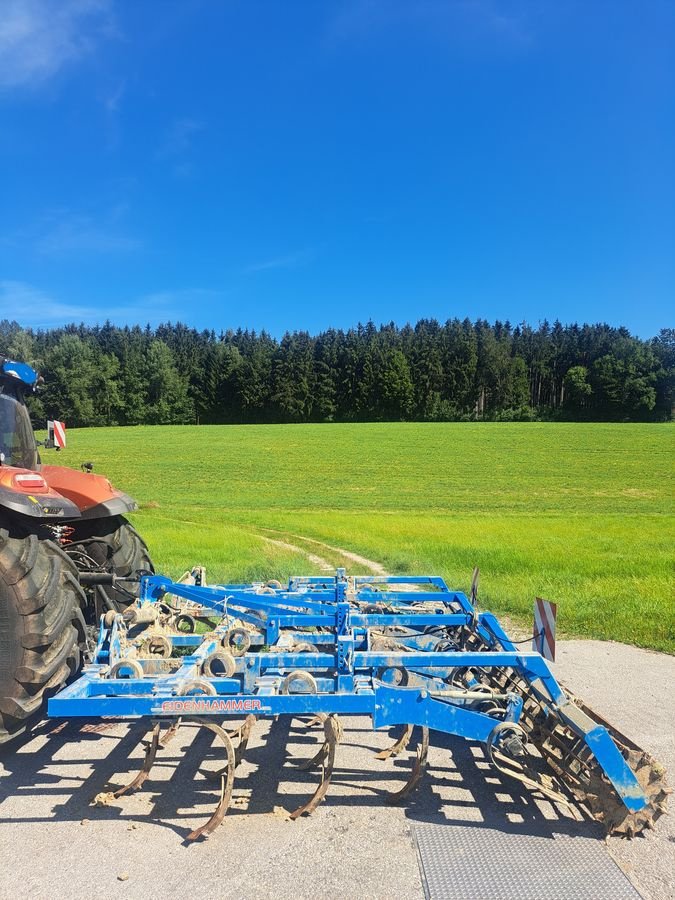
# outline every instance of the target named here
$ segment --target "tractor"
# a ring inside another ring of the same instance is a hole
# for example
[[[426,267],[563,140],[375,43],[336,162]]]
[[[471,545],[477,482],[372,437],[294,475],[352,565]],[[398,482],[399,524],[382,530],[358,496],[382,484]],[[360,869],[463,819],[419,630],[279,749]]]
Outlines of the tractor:
[[[38,446],[54,448],[54,440],[36,441],[26,403],[26,396],[36,391],[41,380],[32,366],[0,356],[0,744],[22,733],[49,698],[80,670],[82,658],[92,646],[102,613],[117,612],[134,600],[138,585],[138,573],[154,571],[147,546],[125,516],[139,507],[131,497],[115,488],[105,476],[94,473],[92,463],[85,463],[81,470],[41,463]]]

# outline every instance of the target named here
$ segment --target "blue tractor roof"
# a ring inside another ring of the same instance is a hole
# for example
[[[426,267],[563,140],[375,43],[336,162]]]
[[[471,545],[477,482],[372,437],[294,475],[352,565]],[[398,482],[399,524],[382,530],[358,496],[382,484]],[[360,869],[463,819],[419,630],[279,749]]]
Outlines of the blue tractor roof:
[[[2,360],[0,363],[0,376],[13,378],[32,388],[36,385],[38,378],[38,374],[29,364],[7,360]]]

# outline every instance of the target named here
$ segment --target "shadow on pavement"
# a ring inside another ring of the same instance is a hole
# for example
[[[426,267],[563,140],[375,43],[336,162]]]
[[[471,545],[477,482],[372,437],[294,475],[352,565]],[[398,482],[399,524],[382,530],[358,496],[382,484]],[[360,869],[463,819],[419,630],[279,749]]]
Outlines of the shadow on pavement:
[[[207,779],[200,770],[216,772],[224,763],[221,746],[213,734],[205,729],[181,728],[168,747],[160,751],[143,789],[100,806],[91,805],[95,797],[130,782],[143,763],[142,739],[150,736],[142,723],[97,722],[48,720],[39,724],[31,733],[0,750],[0,824],[27,822],[117,820],[129,827],[149,819],[174,831],[182,840],[209,817],[219,797],[218,782]],[[602,838],[602,829],[593,821],[575,819],[570,811],[538,796],[490,766],[478,745],[433,731],[428,770],[415,790],[401,805],[403,815],[412,822],[459,825],[555,838],[557,834]],[[297,764],[315,755],[324,736],[321,728],[306,729],[301,721],[284,717],[272,722],[257,722],[249,746],[237,773],[229,816],[273,814],[281,818],[308,800],[318,783],[322,772],[301,770]],[[400,789],[409,776],[414,755],[414,744],[399,756],[382,762],[374,754],[391,743],[394,732],[373,732],[366,718],[346,720],[343,740],[338,748],[334,774],[323,806],[336,810],[387,806],[387,791]]]

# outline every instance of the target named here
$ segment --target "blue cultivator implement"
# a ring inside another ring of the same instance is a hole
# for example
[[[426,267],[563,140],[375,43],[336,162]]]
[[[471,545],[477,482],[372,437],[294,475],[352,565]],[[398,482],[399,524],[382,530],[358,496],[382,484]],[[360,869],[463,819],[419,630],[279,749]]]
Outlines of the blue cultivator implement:
[[[493,767],[558,803],[579,802],[610,831],[632,835],[651,825],[664,809],[667,789],[662,772],[654,760],[560,688],[543,656],[511,641],[492,614],[477,611],[474,597],[449,589],[439,577],[348,577],[340,568],[334,577],[293,577],[285,588],[278,583],[205,586],[200,569],[184,584],[158,576],[142,577],[140,598],[122,613],[109,612],[102,620],[97,647],[81,676],[48,702],[51,717],[144,717],[152,731],[142,771],[115,796],[142,786],[158,752],[184,723],[210,728],[224,744],[226,763],[220,771],[221,798],[210,820],[190,834],[190,840],[211,833],[224,817],[231,797],[236,770],[257,717],[291,716],[309,717],[325,731],[322,747],[306,767],[321,766],[322,780],[310,800],[291,814],[291,819],[313,811],[327,792],[342,731],[340,716],[370,715],[375,728],[402,726],[401,736],[382,758],[404,751],[417,725],[421,734],[409,782],[391,799],[400,800],[413,790],[426,768],[430,729],[481,743]],[[238,727],[227,730],[222,723],[234,719]]]

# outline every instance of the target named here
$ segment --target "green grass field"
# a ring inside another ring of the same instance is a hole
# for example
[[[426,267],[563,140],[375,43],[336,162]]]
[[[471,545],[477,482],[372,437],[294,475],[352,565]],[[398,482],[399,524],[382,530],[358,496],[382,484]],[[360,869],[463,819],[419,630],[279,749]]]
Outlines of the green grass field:
[[[137,497],[142,510],[132,518],[149,543],[158,571],[175,576],[196,563],[206,564],[210,580],[248,580],[319,571],[318,555],[331,564],[359,568],[340,555],[344,548],[381,563],[390,573],[441,573],[452,586],[468,588],[473,565],[481,567],[481,605],[528,625],[535,594],[558,602],[560,633],[617,640],[674,652],[673,537],[672,471],[674,427],[657,425],[440,423],[277,426],[146,427],[70,431],[68,451],[45,460],[74,466],[89,458],[120,487]]]

